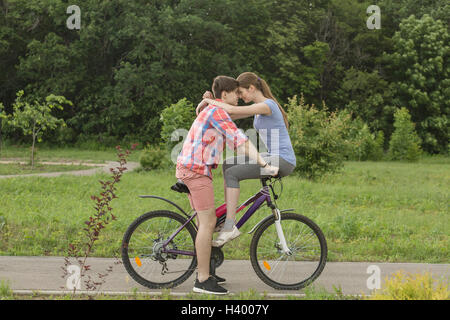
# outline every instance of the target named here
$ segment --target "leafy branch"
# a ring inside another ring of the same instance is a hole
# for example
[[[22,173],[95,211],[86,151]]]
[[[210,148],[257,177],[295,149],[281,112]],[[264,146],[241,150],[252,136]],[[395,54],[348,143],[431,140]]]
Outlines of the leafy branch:
[[[106,272],[97,274],[99,280],[97,281],[86,273],[91,270],[91,266],[87,264],[87,259],[90,255],[93,249],[94,244],[99,238],[102,231],[109,224],[118,218],[112,212],[112,208],[109,203],[114,199],[119,197],[114,193],[117,189],[115,186],[116,183],[120,182],[123,172],[128,169],[125,166],[127,162],[126,158],[132,153],[127,149],[124,154],[120,146],[116,146],[120,166],[114,168],[110,168],[112,175],[108,181],[99,181],[102,186],[102,191],[99,196],[95,195],[91,195],[91,200],[95,202],[94,208],[96,213],[90,216],[84,223],[87,227],[83,228],[85,239],[79,246],[73,243],[69,244],[67,255],[64,259],[64,265],[60,268],[64,271],[62,278],[65,278],[69,275],[68,268],[71,264],[70,257],[75,258],[80,268],[79,282],[87,277],[84,283],[87,290],[95,290],[105,283],[107,275],[114,269],[110,265],[106,270]],[[72,296],[76,293],[76,286],[74,286]],[[137,144],[133,144],[131,148],[133,150],[136,148]],[[116,265],[121,262],[115,262]]]

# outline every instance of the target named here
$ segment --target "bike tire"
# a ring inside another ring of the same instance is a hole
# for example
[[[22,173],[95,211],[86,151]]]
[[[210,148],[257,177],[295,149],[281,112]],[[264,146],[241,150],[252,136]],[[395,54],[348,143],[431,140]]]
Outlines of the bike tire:
[[[265,264],[264,262],[261,264],[257,256],[258,245],[261,238],[265,231],[275,223],[275,217],[272,217],[260,225],[255,232],[250,245],[250,257],[252,266],[255,272],[262,281],[273,288],[280,290],[298,290],[304,288],[315,280],[321,273],[325,267],[327,256],[327,245],[325,237],[321,230],[311,219],[296,213],[289,212],[289,213],[281,213],[281,221],[288,220],[295,220],[307,226],[315,235],[320,245],[320,259],[314,271],[311,275],[300,281],[295,283],[289,283],[289,284],[277,282],[266,274],[260,266]]]
[[[142,224],[152,219],[161,218],[166,218],[178,222],[180,227],[188,220],[177,213],[165,210],[159,210],[145,213],[132,222],[126,231],[123,238],[121,252],[123,263],[127,272],[135,281],[144,286],[152,289],[167,288],[172,288],[181,284],[191,276],[197,265],[197,260],[194,255],[190,264],[186,271],[177,278],[164,282],[157,282],[147,279],[140,274],[133,265],[130,260],[129,251],[129,242],[137,228]],[[192,224],[190,223],[185,226],[192,240],[193,246],[195,248],[196,231]],[[175,240],[178,235],[174,238]]]

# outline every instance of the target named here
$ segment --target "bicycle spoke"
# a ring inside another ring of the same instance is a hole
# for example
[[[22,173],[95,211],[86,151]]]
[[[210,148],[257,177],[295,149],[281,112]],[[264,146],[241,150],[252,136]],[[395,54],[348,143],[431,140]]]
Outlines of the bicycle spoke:
[[[281,226],[286,240],[286,243],[291,253],[290,255],[286,254],[282,248],[274,223],[268,224],[258,236],[257,246],[254,257],[258,263],[259,269],[257,273],[263,280],[268,279],[271,283],[274,282],[283,286],[294,286],[303,282],[310,278],[318,270],[322,260],[322,251],[321,242],[314,230],[295,214],[293,213],[282,216]]]
[[[165,211],[158,211],[154,213],[148,213],[149,218],[136,220],[140,222],[131,230],[126,244],[127,262],[127,271],[130,272],[134,279],[144,285],[151,287],[169,286],[176,281],[193,271],[192,267],[195,257],[172,253],[167,253],[167,250],[194,252],[194,237],[195,232],[192,228],[188,231],[189,226],[180,230],[172,240],[166,244],[167,240],[183,225],[185,220],[181,217],[175,218],[178,215]]]

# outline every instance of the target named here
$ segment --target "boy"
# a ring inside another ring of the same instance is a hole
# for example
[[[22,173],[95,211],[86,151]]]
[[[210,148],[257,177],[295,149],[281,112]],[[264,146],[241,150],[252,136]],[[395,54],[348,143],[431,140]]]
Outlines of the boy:
[[[220,157],[224,147],[223,138],[231,149],[235,149],[256,160],[259,165],[266,168],[275,176],[279,169],[268,165],[245,135],[239,131],[227,112],[210,104],[200,112],[190,129],[177,160],[176,177],[184,182],[190,191],[189,198],[191,206],[198,214],[199,226],[195,244],[198,264],[198,272],[193,291],[198,293],[227,294],[227,290],[218,285],[218,279],[221,283],[226,280],[209,274],[212,237],[216,224],[215,205],[211,170],[217,168],[220,161]],[[216,99],[237,106],[238,98],[238,82],[233,77],[219,76],[214,79],[212,89]]]

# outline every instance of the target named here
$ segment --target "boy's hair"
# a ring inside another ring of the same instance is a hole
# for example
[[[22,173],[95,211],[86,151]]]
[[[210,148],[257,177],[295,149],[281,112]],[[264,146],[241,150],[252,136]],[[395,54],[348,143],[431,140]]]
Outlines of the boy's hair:
[[[225,76],[217,76],[214,80],[213,82],[212,89],[214,95],[216,99],[221,99],[222,91],[231,92],[233,91],[239,87],[239,82],[235,79],[231,77]]]

